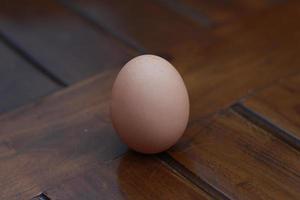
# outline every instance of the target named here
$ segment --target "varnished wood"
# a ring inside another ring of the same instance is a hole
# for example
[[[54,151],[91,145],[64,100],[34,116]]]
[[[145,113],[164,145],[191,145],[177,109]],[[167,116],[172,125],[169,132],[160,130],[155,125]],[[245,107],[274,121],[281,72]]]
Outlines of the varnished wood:
[[[267,88],[259,92],[255,95],[250,97],[244,101],[244,104],[255,112],[263,116],[278,126],[286,130],[287,134],[292,137],[296,145],[300,147],[300,87],[299,89],[300,81],[300,74],[288,77],[283,79]]]
[[[145,51],[148,53],[155,53],[166,57],[173,61],[179,59],[173,51],[181,51],[182,53],[188,49],[192,44],[192,39],[200,46],[194,51],[199,51],[214,40],[206,31],[206,27],[200,27],[197,23],[187,19],[168,9],[157,1],[149,1],[129,0],[125,1],[109,0],[100,1],[94,0],[81,0],[71,1],[65,0],[67,4],[81,11],[81,13],[96,22],[102,27],[104,27],[112,33],[114,33],[127,40],[140,46]],[[180,34],[174,34],[180,31]]]
[[[231,108],[249,121],[260,127],[268,132],[273,133],[273,135],[279,138],[292,146],[297,149],[300,150],[300,140],[292,134],[287,131],[279,126],[279,124],[275,124],[267,118],[259,113],[256,112],[240,103],[234,104]]]
[[[5,112],[14,108],[30,102],[40,97],[51,93],[61,88],[60,86],[41,73],[35,70],[35,68],[17,55],[10,49],[1,42],[0,43],[0,106],[0,113]]]
[[[157,157],[163,162],[167,165],[174,171],[175,171],[179,174],[180,174],[187,179],[192,183],[197,186],[201,188],[209,194],[215,199],[224,200],[229,200],[229,198],[221,191],[210,185],[205,181],[192,172],[179,162],[171,157],[167,152],[163,152],[157,155]]]
[[[300,171],[300,152],[293,146],[275,135],[272,129],[265,129],[256,120],[251,120],[236,110],[226,109],[233,103],[246,96],[254,94],[267,86],[277,87],[274,81],[300,71],[298,54],[300,45],[298,21],[300,17],[300,3],[295,1],[281,6],[268,7],[267,1],[231,1],[237,6],[229,10],[230,16],[224,19],[228,24],[217,29],[212,29],[189,16],[159,1],[129,0],[125,1],[109,0],[67,1],[68,9],[54,1],[43,1],[29,0],[21,3],[5,2],[0,7],[0,30],[11,39],[13,43],[44,66],[69,84],[102,70],[105,66],[118,68],[130,57],[139,53],[153,53],[161,55],[171,61],[177,68],[185,80],[191,98],[191,120],[184,136],[175,147],[169,150],[166,154],[172,156],[174,163],[166,162],[166,158],[136,154],[127,151],[127,147],[120,141],[110,123],[109,108],[110,90],[117,71],[110,70],[57,93],[9,113],[0,116],[0,199],[30,199],[43,192],[52,199],[160,199],[209,199],[213,198],[232,199],[299,199]],[[297,94],[294,100],[278,105],[286,105],[282,112],[291,112],[290,107],[297,105]],[[252,15],[236,12],[243,7],[256,14]],[[277,88],[273,90],[272,96],[279,95]],[[292,126],[286,122],[283,127],[287,130]],[[291,97],[289,87],[287,97]],[[187,4],[193,1],[180,1]],[[220,8],[211,8],[212,11]]]
[[[0,121],[0,173],[0,199],[29,199],[42,192],[46,192],[47,196],[53,199],[80,199],[111,198],[119,199],[123,197],[134,199],[138,198],[143,199],[210,199],[207,194],[178,175],[176,175],[158,160],[145,155],[131,154],[111,162],[111,161],[125,153],[128,149],[119,139],[112,127],[108,117],[109,97],[112,81],[116,74],[115,72],[108,72],[59,92],[37,102],[1,116]]]
[[[216,116],[209,126],[204,127],[197,124],[192,125],[187,131],[190,136],[189,142],[179,144],[169,151],[172,157],[178,161],[209,184],[221,191],[228,197],[232,199],[299,199],[300,171],[300,152],[276,137],[271,133],[267,132],[251,123],[234,112],[230,110],[223,114]]]
[[[105,69],[113,67],[119,68],[131,57],[137,53],[132,51],[117,41],[104,31],[98,28],[93,26],[74,13],[66,9],[60,4],[55,1],[49,0],[42,1],[36,0],[27,0],[23,1],[13,0],[6,0],[1,2],[0,13],[0,30],[18,46],[25,51],[39,63],[60,79],[69,84],[90,76]]]
[[[279,6],[253,18],[249,18],[244,22],[230,25],[236,30],[227,36],[222,30],[213,33],[198,25],[195,21],[180,17],[175,11],[167,10],[157,1],[141,1],[137,0],[119,1],[115,0],[103,1],[90,0],[86,1],[76,0],[75,2],[78,8],[92,19],[110,30],[133,40],[149,52],[166,55],[182,75],[186,83],[190,95],[191,105],[191,118],[197,120],[202,119],[215,112],[226,107],[256,89],[266,85],[279,78],[292,72],[300,70],[299,65],[300,60],[294,55],[298,53],[300,44],[298,26],[290,26],[290,24],[297,24],[300,16],[298,2],[287,6]]]
[[[171,7],[174,7],[174,5],[182,9],[186,7],[189,11],[189,13],[183,13],[188,17],[199,22],[202,24],[200,20],[197,20],[197,17],[205,16],[206,18],[210,19],[211,28],[216,28],[220,26],[225,26],[229,23],[240,20],[240,18],[248,16],[257,15],[261,11],[268,9],[272,6],[272,1],[252,0],[236,0],[230,1],[208,0],[178,0],[174,1],[170,0],[159,0],[165,3]]]
[[[150,156],[141,155],[130,152],[125,156],[108,163],[104,163],[67,181],[52,188],[47,191],[48,195],[51,199],[150,199],[148,200],[157,199],[197,199],[201,200],[208,199],[213,199],[206,194],[181,177],[173,173],[158,160]]]
[[[107,119],[108,106],[107,102],[113,75],[110,72],[110,76],[103,74],[97,77],[41,100],[37,102],[4,115],[0,116],[0,185],[1,189],[0,194],[0,199],[29,199],[48,188],[55,186],[61,182],[74,176],[79,173],[84,169],[88,169],[101,161],[108,161],[119,156],[128,150],[125,145],[121,143]]]

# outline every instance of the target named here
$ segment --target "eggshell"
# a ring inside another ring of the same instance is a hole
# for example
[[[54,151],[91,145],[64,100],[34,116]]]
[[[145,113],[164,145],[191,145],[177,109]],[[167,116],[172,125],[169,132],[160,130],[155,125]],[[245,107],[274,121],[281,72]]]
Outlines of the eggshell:
[[[131,148],[139,152],[146,153],[156,153],[164,151],[174,145],[183,134],[188,122],[189,114],[189,100],[186,88],[182,78],[175,68],[169,62],[162,58],[154,55],[142,55],[131,60],[122,68],[117,77],[113,86],[112,93],[111,114],[113,125],[119,134],[122,140]]]

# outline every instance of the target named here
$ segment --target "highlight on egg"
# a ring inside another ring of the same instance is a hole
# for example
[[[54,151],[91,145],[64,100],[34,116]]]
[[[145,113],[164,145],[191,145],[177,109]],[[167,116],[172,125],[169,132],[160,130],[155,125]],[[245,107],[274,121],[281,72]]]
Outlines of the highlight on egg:
[[[117,76],[112,89],[111,107],[110,107],[113,126],[123,141],[132,149],[139,152],[149,154],[163,152],[175,144],[183,134],[187,125],[189,117],[189,100],[188,93],[182,78],[175,68],[166,60],[158,56],[152,55],[141,55],[130,60],[121,70]]]

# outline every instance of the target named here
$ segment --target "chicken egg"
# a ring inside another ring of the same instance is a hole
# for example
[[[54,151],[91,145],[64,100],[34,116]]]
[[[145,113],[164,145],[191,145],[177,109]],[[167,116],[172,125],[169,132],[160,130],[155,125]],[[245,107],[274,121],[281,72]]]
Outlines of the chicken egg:
[[[167,61],[159,56],[151,55],[143,55],[132,59],[123,67],[117,76],[112,89],[111,109],[111,116],[113,125],[122,140],[132,149],[139,152],[149,154],[161,152],[166,150],[176,143],[183,134],[188,122],[189,116],[189,102],[188,93],[182,78],[175,68]]]

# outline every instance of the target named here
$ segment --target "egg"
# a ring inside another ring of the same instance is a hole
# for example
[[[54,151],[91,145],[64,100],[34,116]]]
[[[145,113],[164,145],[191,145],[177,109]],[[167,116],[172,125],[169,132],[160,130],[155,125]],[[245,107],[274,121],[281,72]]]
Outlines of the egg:
[[[122,140],[132,149],[139,152],[149,154],[161,152],[166,150],[176,143],[183,134],[188,122],[189,116],[189,100],[188,93],[182,78],[175,68],[166,60],[158,56],[152,55],[144,55],[133,58],[120,71],[113,85],[112,91],[111,106],[110,106],[112,122],[114,127]]]

